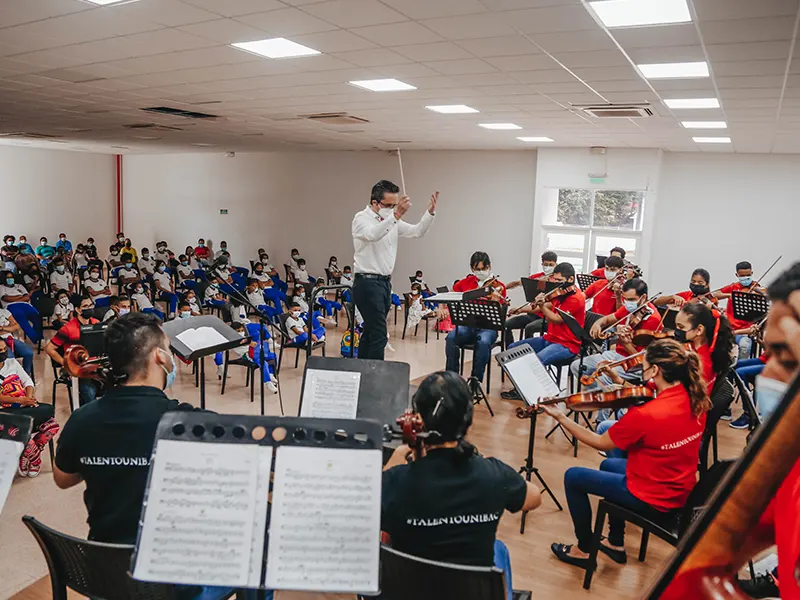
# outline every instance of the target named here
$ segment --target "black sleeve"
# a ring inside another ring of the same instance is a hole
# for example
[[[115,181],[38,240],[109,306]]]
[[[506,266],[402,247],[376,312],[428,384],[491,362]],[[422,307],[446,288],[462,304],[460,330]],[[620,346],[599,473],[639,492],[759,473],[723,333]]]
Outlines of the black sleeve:
[[[392,525],[395,511],[394,509],[397,492],[397,476],[403,467],[398,466],[383,472],[382,476],[381,517],[381,530],[391,535],[393,529]]]
[[[80,472],[80,454],[79,445],[81,437],[81,421],[80,416],[77,411],[70,416],[65,424],[58,438],[55,460],[56,467],[66,473],[74,474]]]
[[[513,469],[498,459],[492,458],[488,458],[493,462],[498,474],[498,489],[501,485],[505,496],[505,507],[509,512],[514,513],[519,512],[524,505],[527,493],[527,485],[525,479]]]

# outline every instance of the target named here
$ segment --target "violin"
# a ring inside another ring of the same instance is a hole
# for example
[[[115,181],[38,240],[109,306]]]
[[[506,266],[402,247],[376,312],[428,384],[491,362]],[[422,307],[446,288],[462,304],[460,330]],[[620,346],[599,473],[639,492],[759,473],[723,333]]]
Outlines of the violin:
[[[423,438],[428,437],[424,434],[425,430],[424,422],[420,414],[408,409],[401,416],[396,419],[396,423],[400,427],[403,443],[410,447],[414,455],[414,459],[420,459],[422,455]]]
[[[564,282],[562,285],[546,293],[531,304],[535,307],[540,307],[558,297],[561,297],[576,293],[577,289],[576,284]]]
[[[649,303],[661,296],[661,292],[646,303],[638,307],[632,312],[618,319],[600,332],[600,339],[606,339],[610,336],[613,329],[623,321],[627,319],[628,323],[627,324],[633,329],[644,320],[653,315],[653,310],[649,307]],[[633,319],[638,316],[638,320]]]
[[[645,347],[654,341],[667,338],[674,338],[675,336],[674,331],[665,331],[639,330],[632,338],[632,343],[636,346]]]
[[[112,378],[110,363],[108,356],[90,357],[88,350],[84,346],[78,345],[72,345],[65,351],[63,366],[65,370],[70,376],[82,379],[94,379],[101,382],[106,383]]]
[[[618,367],[622,368],[626,372],[631,370],[638,366],[642,365],[646,351],[642,351],[619,360],[598,366],[594,373],[587,375],[583,375],[580,380],[583,385],[592,385],[603,373]]]
[[[551,405],[564,402],[569,410],[580,412],[585,412],[608,408],[612,409],[627,408],[640,404],[655,398],[655,392],[644,386],[625,386],[616,389],[591,391],[562,396],[543,398],[535,405],[523,408],[517,408],[516,415],[519,419],[531,418],[533,414],[539,412],[542,405]]]

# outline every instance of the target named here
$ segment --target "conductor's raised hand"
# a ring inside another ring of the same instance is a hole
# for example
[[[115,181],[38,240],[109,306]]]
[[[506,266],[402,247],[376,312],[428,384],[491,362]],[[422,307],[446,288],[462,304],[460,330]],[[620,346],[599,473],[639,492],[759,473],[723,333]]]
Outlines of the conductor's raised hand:
[[[396,206],[394,211],[395,217],[399,220],[404,216],[411,206],[411,202],[409,197],[403,194],[400,198]]]
[[[432,194],[428,209],[428,211],[432,216],[435,215],[435,212],[438,200],[439,195],[439,191],[437,191],[433,194]]]

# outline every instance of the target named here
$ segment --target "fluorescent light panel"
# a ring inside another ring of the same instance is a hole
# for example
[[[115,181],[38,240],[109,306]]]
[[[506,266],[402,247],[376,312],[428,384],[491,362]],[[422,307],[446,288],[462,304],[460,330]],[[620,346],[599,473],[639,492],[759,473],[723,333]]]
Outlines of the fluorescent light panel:
[[[606,27],[612,28],[619,27],[631,27],[691,22],[691,17],[686,0],[605,0],[601,1],[588,2],[591,8]]]
[[[490,130],[517,130],[523,128],[513,123],[483,123],[478,126]]]
[[[319,51],[302,45],[284,38],[273,38],[248,42],[235,43],[231,44],[235,48],[272,59],[294,57],[309,56],[321,54]]]
[[[637,67],[645,78],[650,79],[669,79],[692,78],[700,78],[709,77],[709,72],[707,63],[703,61],[698,62],[667,63],[645,64],[639,64]]]
[[[689,129],[726,129],[727,125],[726,121],[683,121],[682,124],[683,127]]]
[[[693,137],[693,142],[700,144],[726,144],[731,143],[731,137]]]
[[[413,90],[417,89],[416,87],[398,80],[396,79],[376,79],[372,80],[349,81],[350,84],[365,89],[376,92],[399,91]]]
[[[718,98],[688,98],[686,99],[665,99],[664,102],[669,109],[708,109],[719,108],[720,104]]]
[[[548,137],[540,136],[524,136],[516,138],[523,142],[538,142],[542,143],[553,142],[554,140]]]
[[[478,110],[465,105],[433,105],[424,107],[427,109],[438,113],[447,114],[457,114],[478,113]]]

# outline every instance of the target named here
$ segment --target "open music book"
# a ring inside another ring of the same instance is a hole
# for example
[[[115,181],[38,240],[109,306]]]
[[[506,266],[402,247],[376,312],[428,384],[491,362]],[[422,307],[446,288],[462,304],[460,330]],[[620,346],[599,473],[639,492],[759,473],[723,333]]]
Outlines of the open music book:
[[[212,327],[208,326],[205,326],[194,329],[188,329],[175,336],[179,340],[191,350],[194,351],[215,346],[229,342],[225,337]]]

